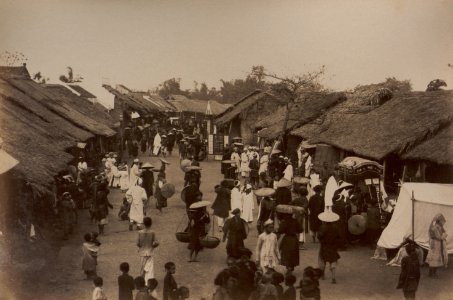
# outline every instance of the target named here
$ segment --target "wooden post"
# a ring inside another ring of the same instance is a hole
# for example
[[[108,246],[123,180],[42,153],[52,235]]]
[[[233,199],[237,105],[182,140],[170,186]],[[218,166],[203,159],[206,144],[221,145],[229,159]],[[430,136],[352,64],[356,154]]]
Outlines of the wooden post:
[[[415,240],[415,204],[414,191],[412,191],[412,199],[411,197],[412,205],[412,240],[416,241]]]

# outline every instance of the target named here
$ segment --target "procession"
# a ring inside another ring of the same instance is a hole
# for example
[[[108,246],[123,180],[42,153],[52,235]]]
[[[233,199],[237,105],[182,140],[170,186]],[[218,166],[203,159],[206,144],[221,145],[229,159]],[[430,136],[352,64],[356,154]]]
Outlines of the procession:
[[[411,299],[451,299],[453,239],[453,89],[453,67],[451,59],[452,2],[448,1],[419,2],[351,1],[325,3],[297,0],[278,3],[257,1],[145,1],[21,1],[0,3],[2,21],[0,58],[0,299],[182,300]]]

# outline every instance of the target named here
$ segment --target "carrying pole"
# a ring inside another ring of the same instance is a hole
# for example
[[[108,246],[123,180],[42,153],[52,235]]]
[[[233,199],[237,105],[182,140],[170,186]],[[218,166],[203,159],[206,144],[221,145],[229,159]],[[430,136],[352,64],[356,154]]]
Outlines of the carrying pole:
[[[415,241],[415,204],[414,191],[412,191],[412,196],[411,200],[412,204],[412,240]]]

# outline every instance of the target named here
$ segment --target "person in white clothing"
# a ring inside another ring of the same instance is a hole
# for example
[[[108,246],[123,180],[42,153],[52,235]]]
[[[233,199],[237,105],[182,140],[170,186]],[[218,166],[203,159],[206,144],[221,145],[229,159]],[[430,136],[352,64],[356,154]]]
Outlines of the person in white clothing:
[[[153,145],[153,155],[157,157],[160,151],[161,145],[161,137],[159,133],[160,132],[157,132],[154,138]]]
[[[130,180],[129,187],[135,186],[140,176],[139,161],[138,159],[134,159],[133,164],[131,165],[129,178]]]
[[[240,164],[241,160],[238,152],[238,148],[236,147],[234,147],[232,152],[231,157],[230,159],[236,163],[232,163],[231,166],[235,168],[235,178],[233,179],[238,179],[238,176],[237,176],[240,171]]]
[[[77,182],[78,184],[81,180],[81,173],[85,172],[88,168],[87,164],[83,157],[79,157],[79,161],[77,167]]]
[[[119,167],[120,181],[119,179],[120,188],[122,192],[126,192],[129,188],[130,181],[129,180],[129,167],[126,165],[128,164],[123,164]]]
[[[240,166],[241,176],[244,178],[248,178],[249,176],[250,171],[249,164],[248,148],[245,148],[243,153],[241,155],[241,162]]]
[[[285,167],[284,174],[284,178],[292,182],[293,176],[294,174],[293,167],[290,160],[286,157],[285,156],[286,169]]]
[[[139,225],[143,224],[144,212],[144,203],[147,199],[147,195],[145,190],[142,186],[142,181],[140,177],[138,180],[138,185],[132,185],[126,193],[126,200],[130,203],[129,220],[130,218],[129,230],[133,230],[133,225],[136,225],[137,229],[139,229]]]
[[[251,185],[247,183],[242,193],[242,211],[241,216],[245,221],[249,223],[253,222],[253,215],[254,205],[255,199],[254,194],[252,191],[252,187]]]
[[[116,188],[120,187],[120,182],[121,174],[120,174],[118,169],[116,165],[114,164],[113,163],[111,167],[112,179],[110,183],[110,186]]]
[[[256,252],[256,258],[257,264],[262,268],[265,273],[269,273],[269,269],[273,269],[280,264],[280,254],[278,250],[278,241],[277,236],[274,232],[273,220],[267,220],[264,224],[264,232],[259,235],[257,243]]]
[[[240,189],[240,181],[236,180],[235,182],[235,186],[231,191],[231,210],[230,212],[236,209],[237,208],[242,212],[242,195]],[[233,216],[231,213],[229,214],[232,216]]]
[[[266,173],[268,169],[269,157],[269,155],[267,151],[266,150],[268,149],[265,149],[263,154],[260,158],[259,160],[260,162],[259,174],[264,173]]]

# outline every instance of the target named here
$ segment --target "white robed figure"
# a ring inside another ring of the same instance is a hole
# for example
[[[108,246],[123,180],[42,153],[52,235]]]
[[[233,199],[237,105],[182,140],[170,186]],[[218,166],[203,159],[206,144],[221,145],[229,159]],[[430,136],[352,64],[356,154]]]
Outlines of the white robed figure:
[[[128,190],[129,188],[130,181],[129,180],[129,167],[126,165],[125,165],[119,170],[120,178],[120,190],[124,192]]]
[[[138,159],[134,159],[133,164],[131,167],[130,172],[129,178],[130,182],[129,183],[129,187],[135,186],[140,176],[139,161]]]
[[[154,138],[153,145],[153,155],[157,156],[159,153],[161,146],[161,137],[159,133],[157,132]]]
[[[112,170],[113,162],[112,158],[108,157],[110,158],[107,158],[104,165],[105,169],[105,173],[109,184],[111,183],[113,176]]]
[[[240,166],[241,176],[244,177],[249,177],[250,170],[249,163],[249,157],[247,152],[246,152],[247,150],[241,154],[241,161]]]
[[[240,183],[239,181],[235,181],[235,186],[231,191],[231,210],[230,212],[237,208],[240,209],[242,215],[242,206],[243,208],[242,201],[242,194],[240,190]],[[233,216],[231,213],[229,214],[232,216]]]
[[[284,173],[284,178],[291,182],[292,182],[294,174],[293,167],[290,161],[288,159],[287,165],[283,173]]]
[[[278,240],[277,236],[274,232],[273,224],[272,220],[267,220],[264,224],[265,231],[259,235],[257,243],[256,252],[256,259],[259,263],[260,267],[265,271],[270,268],[275,269],[280,263],[280,254],[278,250]]]
[[[248,222],[248,223],[253,222],[253,214],[255,198],[254,194],[252,191],[252,187],[250,184],[246,184],[245,188],[241,195],[242,197],[242,209],[241,218]]]
[[[145,190],[142,186],[141,188],[142,180],[140,177],[137,185],[131,186],[129,190],[126,193],[126,200],[131,204],[129,214],[130,222],[129,229],[132,230],[132,225],[135,224],[140,225],[143,223],[144,213],[144,203],[147,199],[147,195]]]
[[[116,165],[114,163],[111,168],[112,177],[111,186],[112,187],[116,188],[120,186],[120,182],[121,174],[120,174],[118,169]]]

